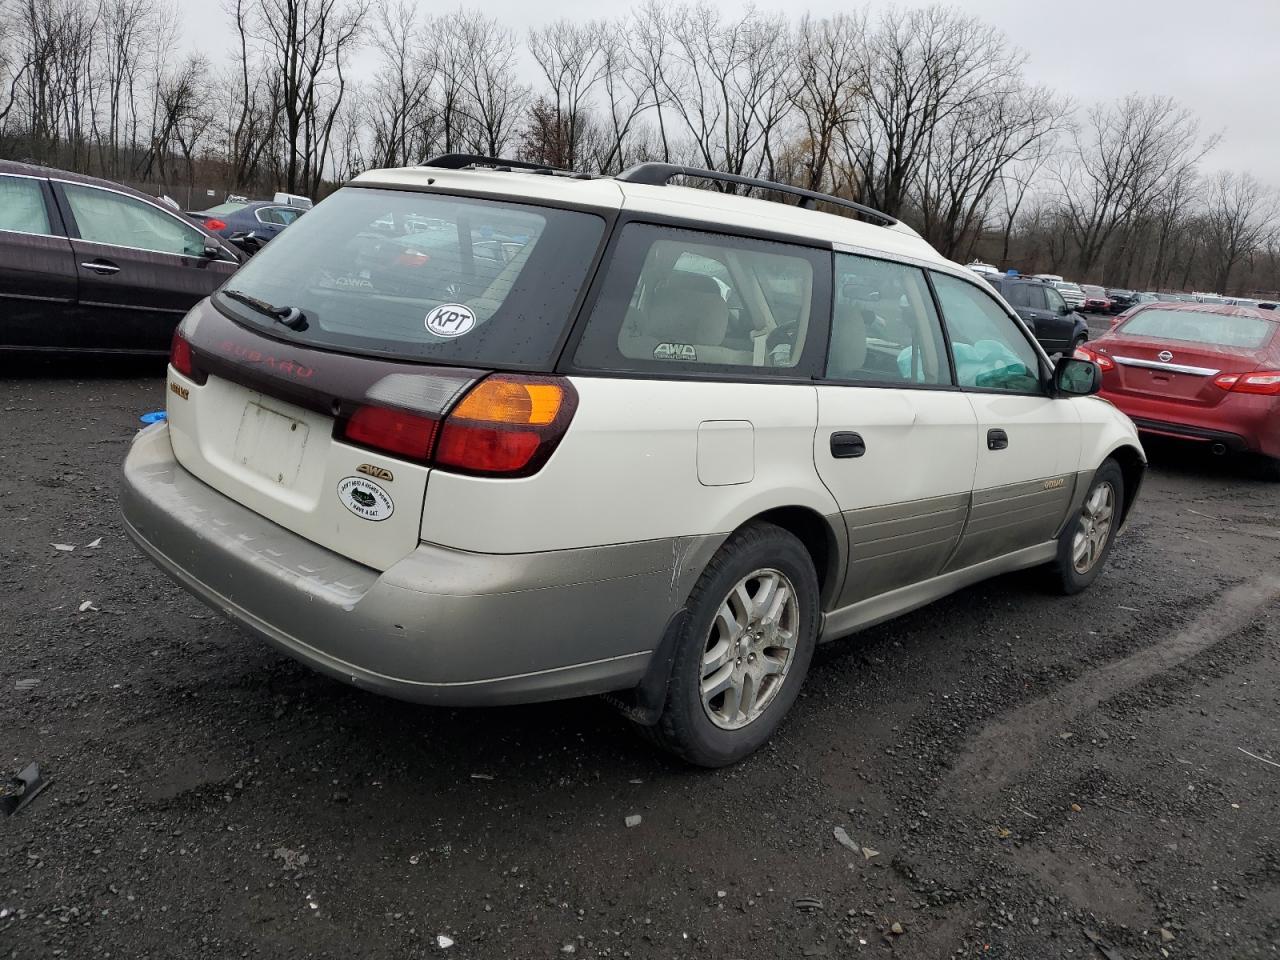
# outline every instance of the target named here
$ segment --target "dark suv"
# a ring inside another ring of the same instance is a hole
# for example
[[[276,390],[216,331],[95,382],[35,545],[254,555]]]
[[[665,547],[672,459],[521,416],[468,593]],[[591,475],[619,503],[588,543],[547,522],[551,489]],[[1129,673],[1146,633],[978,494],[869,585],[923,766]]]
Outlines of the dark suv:
[[[1083,317],[1071,310],[1059,291],[1049,283],[1040,280],[1018,276],[984,277],[994,287],[1024,321],[1048,353],[1068,353],[1089,340],[1088,327]]]

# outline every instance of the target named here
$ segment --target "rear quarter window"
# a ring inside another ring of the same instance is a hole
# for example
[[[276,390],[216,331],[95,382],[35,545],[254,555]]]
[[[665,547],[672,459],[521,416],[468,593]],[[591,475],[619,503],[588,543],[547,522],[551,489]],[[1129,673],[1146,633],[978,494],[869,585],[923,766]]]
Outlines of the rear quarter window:
[[[824,330],[830,301],[830,253],[804,246],[631,222],[621,229],[600,291],[574,356],[576,368],[599,371],[726,373],[761,377],[795,375],[797,368],[822,346],[814,332]]]

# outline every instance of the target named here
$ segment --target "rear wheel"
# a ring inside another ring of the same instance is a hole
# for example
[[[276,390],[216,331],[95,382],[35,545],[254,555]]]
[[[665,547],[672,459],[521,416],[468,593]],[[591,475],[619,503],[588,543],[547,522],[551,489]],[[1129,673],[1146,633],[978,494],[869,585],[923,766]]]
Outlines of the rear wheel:
[[[1085,334],[1080,334],[1073,340],[1073,350],[1081,347],[1087,344],[1089,337]]]
[[[1107,459],[1096,472],[1079,511],[1066,526],[1059,537],[1057,556],[1050,566],[1054,585],[1065,594],[1076,594],[1088,587],[1099,575],[1110,552],[1122,515],[1125,491],[1122,471],[1114,460]]]
[[[746,757],[769,739],[795,701],[812,659],[818,623],[818,583],[813,561],[799,539],[773,524],[757,523],[737,531],[716,553],[691,593],[684,625],[678,640],[661,720],[653,727],[641,728],[650,739],[691,763],[709,767],[725,766]]]

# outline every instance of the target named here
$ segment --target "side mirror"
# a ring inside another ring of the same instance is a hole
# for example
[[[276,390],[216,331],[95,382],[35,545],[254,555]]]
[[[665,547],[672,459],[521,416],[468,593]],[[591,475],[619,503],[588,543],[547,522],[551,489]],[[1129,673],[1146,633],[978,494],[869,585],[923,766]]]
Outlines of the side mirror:
[[[203,257],[210,259],[218,259],[223,255],[223,251],[220,245],[211,238],[205,238],[203,250]]]
[[[1069,356],[1062,356],[1057,361],[1054,372],[1054,384],[1057,394],[1069,396],[1085,396],[1096,394],[1102,387],[1102,375],[1098,365],[1091,360],[1085,360]]]
[[[1061,316],[1069,316],[1073,311],[1069,304],[1064,303],[1058,307],[1058,314]]]

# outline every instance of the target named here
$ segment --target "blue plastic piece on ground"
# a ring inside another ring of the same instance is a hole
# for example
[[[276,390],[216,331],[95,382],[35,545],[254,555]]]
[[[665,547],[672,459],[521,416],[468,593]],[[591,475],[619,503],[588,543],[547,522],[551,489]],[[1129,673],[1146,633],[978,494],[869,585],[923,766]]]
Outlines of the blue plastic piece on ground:
[[[141,422],[148,425],[167,420],[167,415],[166,411],[161,410],[145,413],[139,417]]]

